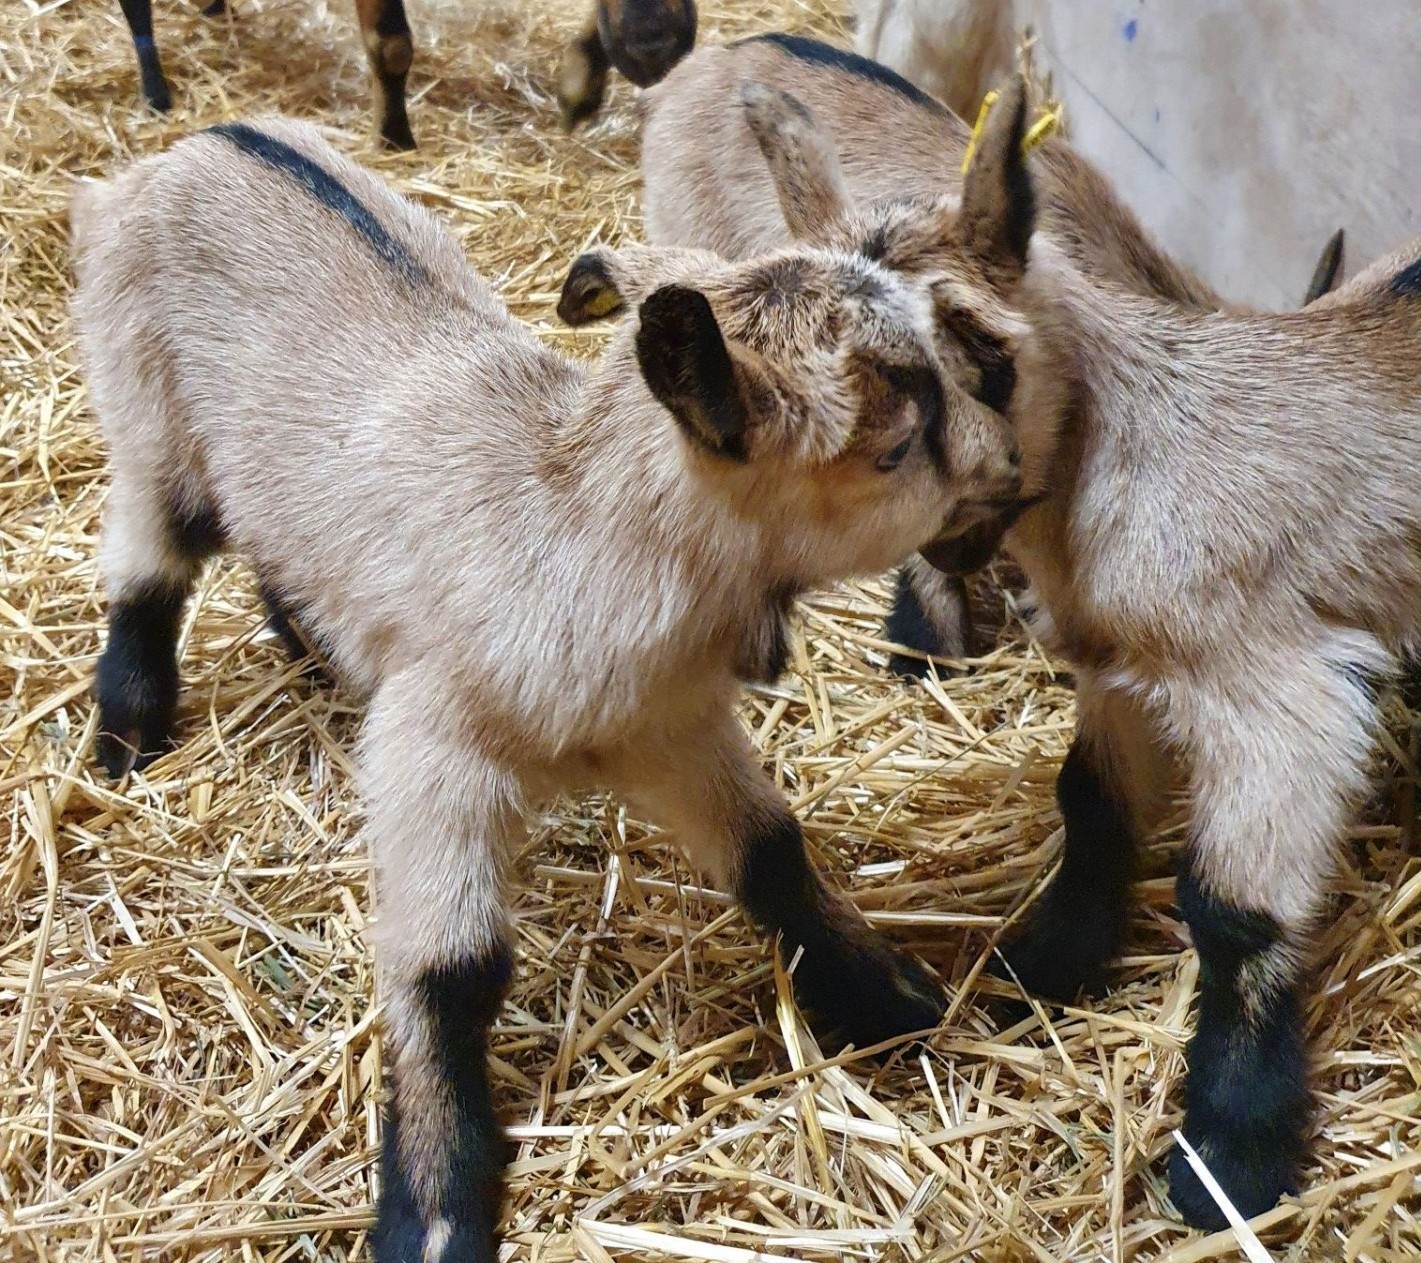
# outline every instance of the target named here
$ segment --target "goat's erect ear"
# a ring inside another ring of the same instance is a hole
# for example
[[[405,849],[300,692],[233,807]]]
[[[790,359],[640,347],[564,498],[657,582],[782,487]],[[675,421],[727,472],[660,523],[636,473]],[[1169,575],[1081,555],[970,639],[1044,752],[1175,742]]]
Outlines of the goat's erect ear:
[[[578,256],[571,266],[563,285],[557,309],[558,317],[571,326],[584,325],[637,306],[654,290],[663,285],[704,277],[710,272],[725,266],[723,260],[705,251],[631,244],[617,248],[598,246]]]
[[[711,452],[735,459],[745,460],[749,414],[740,390],[740,376],[707,298],[697,290],[679,285],[668,285],[656,290],[641,304],[635,346],[642,374],[653,395],[673,414],[689,437]]]
[[[759,81],[745,81],[740,92],[749,127],[765,157],[788,230],[795,239],[805,239],[847,213],[852,206],[841,174],[835,142],[818,124],[809,110],[793,96]]]
[[[963,244],[990,271],[1018,278],[1024,271],[1029,244],[1035,224],[1035,195],[1023,148],[1027,104],[1025,79],[1017,74],[1003,84],[985,122],[973,161],[965,177],[958,230]]]

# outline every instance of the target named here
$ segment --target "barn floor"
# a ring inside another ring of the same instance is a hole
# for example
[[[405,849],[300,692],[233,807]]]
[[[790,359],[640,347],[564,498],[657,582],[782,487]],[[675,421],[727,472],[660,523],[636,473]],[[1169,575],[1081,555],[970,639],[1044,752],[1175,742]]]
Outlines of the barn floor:
[[[185,630],[182,750],[119,788],[92,772],[89,684],[104,609],[93,562],[106,480],[67,325],[66,199],[74,176],[103,173],[200,125],[272,109],[323,121],[335,141],[435,209],[520,315],[552,342],[589,354],[597,338],[557,328],[552,307],[564,267],[585,243],[638,231],[633,94],[619,83],[604,121],[569,140],[550,97],[558,55],[586,0],[416,2],[415,155],[383,156],[370,144],[364,58],[347,4],[238,0],[231,20],[160,2],[159,33],[178,108],[163,120],[140,108],[131,49],[116,4],[12,0],[0,15],[0,219],[0,943],[0,1256],[17,1260],[320,1261],[360,1257],[370,1221],[383,1064],[367,931],[371,905],[349,754],[359,715],[353,699],[303,682],[264,630],[248,572],[233,562],[210,572]],[[999,1030],[979,975],[998,934],[1036,894],[1059,837],[1051,784],[1073,724],[1069,681],[1024,637],[997,596],[998,649],[940,685],[909,687],[885,678],[878,630],[886,588],[876,583],[807,601],[788,676],[748,698],[744,715],[827,867],[867,912],[939,969],[954,996],[949,1019],[922,1054],[826,1060],[790,1006],[764,943],[616,803],[597,799],[552,806],[521,859],[518,981],[494,1040],[496,1091],[515,1137],[506,1260],[961,1260],[1238,1259],[1238,1244],[1181,1230],[1168,1206],[1159,1159],[1171,1144],[1197,961],[1171,908],[1171,839],[1153,847],[1119,987],[1093,1005]],[[1345,851],[1312,1004],[1319,1138],[1305,1196],[1264,1218],[1262,1258],[1397,1261],[1421,1256],[1421,860],[1415,844],[1416,717],[1393,701],[1378,793]],[[842,17],[823,0],[704,4],[703,40],[779,27],[840,33]]]

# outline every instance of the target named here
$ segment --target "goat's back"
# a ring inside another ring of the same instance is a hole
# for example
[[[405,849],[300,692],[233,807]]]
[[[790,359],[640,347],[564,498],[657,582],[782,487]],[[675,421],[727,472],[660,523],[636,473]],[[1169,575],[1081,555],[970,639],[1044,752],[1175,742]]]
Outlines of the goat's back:
[[[1328,626],[1358,628],[1399,653],[1421,644],[1421,293],[1406,292],[1421,252],[1421,242],[1303,311],[1265,315],[1196,312],[1087,281],[1065,269],[1056,295],[1064,339],[1072,345],[1080,395],[1066,451],[1056,459],[1056,507],[1025,518],[1009,542],[1049,605],[1069,652],[1083,662],[1107,661],[1120,645],[1169,645],[1204,664],[1236,645]]]

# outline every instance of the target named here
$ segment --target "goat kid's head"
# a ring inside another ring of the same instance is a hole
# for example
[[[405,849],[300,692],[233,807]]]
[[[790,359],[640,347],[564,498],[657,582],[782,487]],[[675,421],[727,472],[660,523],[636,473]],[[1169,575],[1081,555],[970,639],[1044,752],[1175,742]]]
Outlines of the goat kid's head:
[[[638,87],[646,88],[660,81],[694,46],[697,29],[697,11],[694,0],[598,0],[597,25],[603,48],[612,65]]]
[[[919,548],[959,537],[998,513],[1021,489],[1012,438],[1001,416],[977,405],[965,410],[951,401],[932,342],[932,311],[923,294],[868,258],[811,247],[795,247],[749,261],[730,262],[703,251],[631,246],[594,249],[575,260],[564,285],[558,315],[575,326],[624,309],[637,312],[630,348],[649,392],[676,420],[695,470],[744,515],[765,523],[804,583],[881,570]]]
[[[882,201],[855,207],[843,181],[834,140],[795,97],[760,82],[745,82],[741,94],[748,125],[765,157],[788,230],[795,239],[831,250],[853,252],[877,263],[926,295],[933,312],[934,344],[946,378],[949,425],[962,424],[983,411],[1010,418],[1017,432],[1039,408],[1012,408],[1017,392],[1017,368],[1036,332],[1025,313],[1029,248],[1035,224],[1035,196],[1023,149],[1027,107],[1025,82],[1018,76],[1005,82],[983,128],[961,195]],[[994,526],[988,523],[960,541],[956,558],[942,552],[928,559],[945,569],[968,571],[988,559],[1000,536],[1027,504],[1021,500],[1007,507]]]

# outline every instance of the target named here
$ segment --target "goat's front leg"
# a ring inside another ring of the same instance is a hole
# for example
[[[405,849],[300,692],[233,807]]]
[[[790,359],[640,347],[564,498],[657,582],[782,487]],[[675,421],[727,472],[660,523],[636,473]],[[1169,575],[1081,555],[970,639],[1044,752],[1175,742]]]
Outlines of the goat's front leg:
[[[357,14],[379,100],[381,117],[380,134],[385,147],[397,150],[409,150],[416,147],[407,116],[405,95],[407,75],[413,60],[412,36],[402,0],[356,0]]]
[[[1177,897],[1201,960],[1197,1025],[1189,1046],[1184,1134],[1245,1218],[1264,1212],[1284,1193],[1296,1191],[1311,1120],[1301,1011],[1308,930],[1321,905],[1336,842],[1365,783],[1376,707],[1363,670],[1381,664],[1379,651],[1357,639],[1310,658],[1305,648],[1267,663],[1251,661],[1251,680],[1194,682],[1171,699],[1171,718],[1182,735],[1191,767],[1192,827]],[[1179,1150],[1171,1156],[1171,1197],[1187,1224],[1220,1229],[1226,1221]]]
[[[145,98],[155,110],[165,113],[170,110],[172,102],[169,87],[162,69],[158,50],[154,40],[151,9],[153,0],[120,0],[121,9],[129,26],[139,66],[142,88]]]
[[[523,828],[516,782],[461,741],[441,736],[438,717],[428,714],[429,692],[387,685],[375,700],[362,739],[362,780],[368,815],[364,831],[376,866],[378,943],[393,1082],[385,1117],[380,1198],[372,1248],[376,1263],[492,1263],[496,1258],[506,1156],[504,1136],[492,1105],[487,1067],[487,1039],[514,971],[502,899],[501,863]]]
[[[1138,842],[1143,832],[1156,822],[1173,772],[1154,726],[1132,697],[1102,687],[1090,672],[1082,671],[1077,678],[1077,734],[1058,777],[1056,792],[1065,832],[1060,870],[1031,912],[1024,932],[1002,952],[1010,971],[1028,992],[1059,1002],[1069,1002],[1083,989],[1099,988],[1107,966],[1120,952],[1128,922],[1130,891]]]
[[[942,991],[930,973],[913,958],[894,949],[845,898],[829,890],[811,864],[798,820],[755,760],[746,735],[729,712],[684,738],[666,741],[660,750],[629,762],[621,784],[632,804],[673,833],[697,866],[734,893],[754,926],[777,940],[782,961],[791,966],[796,999],[824,1030],[859,1048],[936,1026],[945,1007]]]
[[[971,604],[965,579],[960,576],[943,574],[920,557],[913,557],[898,572],[893,604],[885,623],[885,639],[932,657],[964,658],[972,651],[974,637],[971,622]],[[931,665],[925,657],[895,653],[890,656],[889,669],[903,678],[921,678],[927,676]]]

